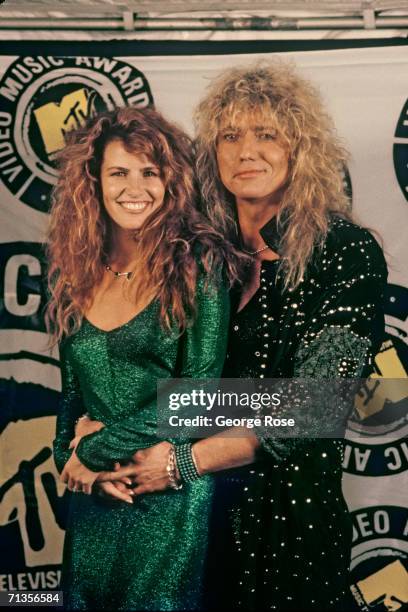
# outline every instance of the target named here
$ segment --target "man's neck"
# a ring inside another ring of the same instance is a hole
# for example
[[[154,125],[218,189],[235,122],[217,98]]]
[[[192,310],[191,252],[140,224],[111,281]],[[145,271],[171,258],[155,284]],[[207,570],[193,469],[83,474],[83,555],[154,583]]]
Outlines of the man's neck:
[[[264,242],[259,233],[260,229],[271,219],[277,214],[279,205],[263,204],[256,204],[240,201],[237,205],[238,218],[243,242],[246,248],[255,250],[263,246]]]

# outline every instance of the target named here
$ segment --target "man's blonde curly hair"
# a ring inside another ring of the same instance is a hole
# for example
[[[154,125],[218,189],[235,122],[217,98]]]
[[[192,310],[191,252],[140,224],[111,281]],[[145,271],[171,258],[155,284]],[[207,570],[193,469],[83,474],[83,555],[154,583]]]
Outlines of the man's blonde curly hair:
[[[330,213],[336,213],[346,218],[350,217],[350,204],[344,189],[344,169],[349,156],[337,135],[333,122],[324,108],[319,93],[311,83],[298,75],[291,64],[285,61],[274,60],[246,67],[239,67],[226,70],[210,85],[206,96],[199,105],[195,114],[196,134],[196,168],[204,205],[215,229],[222,231],[225,236],[236,242],[239,235],[237,224],[234,199],[221,182],[218,170],[216,154],[217,139],[221,125],[226,122],[233,126],[238,116],[248,117],[248,125],[253,117],[267,122],[262,124],[275,127],[289,149],[289,180],[278,212],[278,222],[282,224],[283,232],[281,245],[282,255],[281,269],[284,273],[285,287],[295,287],[303,277],[306,266],[315,247],[323,244],[327,233]]]

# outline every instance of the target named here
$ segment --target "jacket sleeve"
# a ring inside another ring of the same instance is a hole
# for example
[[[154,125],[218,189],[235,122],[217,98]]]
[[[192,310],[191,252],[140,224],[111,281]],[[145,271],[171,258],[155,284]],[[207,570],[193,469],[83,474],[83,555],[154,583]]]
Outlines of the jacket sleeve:
[[[368,231],[362,229],[360,239],[338,247],[327,268],[318,291],[319,297],[311,313],[294,358],[294,377],[319,380],[325,379],[362,378],[371,371],[373,360],[383,338],[384,328],[384,295],[387,277],[387,269],[382,250]],[[327,390],[324,383],[321,387],[321,406],[310,411],[310,406],[299,397],[293,398],[288,393],[285,404],[290,408],[295,398],[298,406],[296,413],[300,417],[297,421],[302,431],[302,417],[311,437],[322,437],[322,431],[335,430],[339,419],[347,417],[345,413],[350,407],[350,384],[346,394],[337,398],[346,402],[343,406],[337,404],[337,411],[327,404]],[[310,444],[310,438],[279,438],[271,436],[271,428],[262,427],[256,431],[263,447],[278,461],[285,459],[293,452]],[[319,392],[312,397],[319,399]]]
[[[226,351],[229,316],[229,298],[227,288],[223,281],[207,283],[205,275],[201,273],[197,282],[196,313],[193,325],[186,330],[182,337],[177,340],[180,344],[180,366],[174,377],[181,378],[217,378],[221,373]],[[151,418],[152,408],[156,408],[156,401],[142,407],[132,416],[112,424],[91,435],[83,437],[76,449],[78,457],[85,466],[94,471],[101,471],[112,468],[113,462],[129,460],[138,449],[145,448],[160,441],[156,435],[157,422]],[[157,383],[152,379],[152,386]]]
[[[70,441],[75,437],[75,423],[78,417],[84,413],[84,410],[79,383],[70,362],[65,342],[60,349],[61,378],[62,386],[62,390],[57,418],[56,432],[56,436],[53,443],[54,458],[57,469],[61,474],[65,464],[71,456],[72,451],[69,447]]]
[[[368,231],[364,230],[364,239],[339,248],[339,252],[343,252],[347,249],[347,255],[331,262],[331,267],[326,274],[329,280],[323,291],[321,301],[317,306],[295,356],[294,376],[320,378],[347,378],[364,376],[383,340],[384,328],[384,296],[387,278],[387,269],[382,250]]]

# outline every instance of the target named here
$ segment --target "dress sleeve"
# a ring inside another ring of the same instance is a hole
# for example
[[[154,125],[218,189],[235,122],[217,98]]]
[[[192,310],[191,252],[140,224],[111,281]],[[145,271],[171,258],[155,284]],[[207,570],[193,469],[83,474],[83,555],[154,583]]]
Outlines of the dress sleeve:
[[[381,344],[384,331],[384,296],[387,277],[387,269],[382,250],[368,231],[362,229],[363,239],[354,241],[339,248],[326,268],[323,281],[320,273],[319,297],[312,311],[294,357],[294,377],[306,379],[323,379],[360,378],[366,376],[372,368],[372,361]],[[264,449],[273,455],[276,460],[282,460],[294,451],[310,443],[306,438],[273,438],[267,428],[260,428],[257,434]],[[336,414],[324,414],[324,423],[317,417],[322,414],[318,409],[313,423],[308,417],[308,431],[312,431],[314,436],[318,437],[323,426],[326,432],[330,418],[336,419]],[[325,390],[322,385],[322,398]]]
[[[229,316],[229,298],[226,284],[222,281],[207,283],[203,273],[197,280],[196,314],[193,325],[189,327],[180,339],[180,367],[173,375],[178,378],[216,378],[221,374],[226,352]],[[156,435],[156,424],[151,418],[146,418],[156,406],[156,401],[139,409],[136,414],[112,424],[93,434],[83,437],[76,449],[78,457],[85,466],[94,471],[110,470],[115,461],[127,461],[139,449],[148,447],[160,441]],[[152,379],[152,384],[157,383]]]
[[[71,456],[72,451],[69,447],[70,441],[75,437],[75,423],[78,417],[84,413],[84,409],[82,399],[79,383],[75,374],[66,349],[66,345],[63,344],[60,349],[61,380],[62,384],[62,390],[57,417],[56,434],[53,444],[54,458],[57,469],[61,474],[65,464]]]

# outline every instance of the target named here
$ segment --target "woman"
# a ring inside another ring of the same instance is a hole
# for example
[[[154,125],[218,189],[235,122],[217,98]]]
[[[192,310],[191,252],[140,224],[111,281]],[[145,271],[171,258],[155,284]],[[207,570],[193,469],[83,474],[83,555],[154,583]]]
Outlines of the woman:
[[[203,198],[213,225],[252,258],[251,270],[242,289],[234,292],[228,352],[223,376],[261,378],[313,378],[360,377],[368,374],[384,330],[382,303],[387,271],[382,251],[370,233],[350,221],[349,203],[344,192],[342,169],[348,158],[314,88],[284,63],[273,62],[259,66],[228,70],[216,80],[197,110],[197,170]],[[232,606],[250,610],[350,610],[348,578],[351,526],[341,487],[341,442],[328,439],[286,439],[269,437],[267,430],[259,429],[243,438],[216,436],[193,443],[192,454],[199,476],[254,462],[256,453],[260,463],[249,469],[220,476],[215,507],[213,564],[217,566],[224,597],[217,594],[214,605],[222,606],[223,598]],[[117,476],[134,476],[137,495],[162,489],[169,485],[164,470],[168,443],[164,442],[154,448],[136,453],[133,466],[119,470]]]
[[[51,299],[48,314],[56,340],[62,340],[61,357],[63,391],[54,446],[55,461],[64,481],[76,494],[72,501],[64,551],[63,571],[64,603],[67,609],[150,609],[154,610],[193,609],[201,607],[203,563],[213,485],[210,476],[178,491],[172,451],[165,466],[173,488],[132,504],[132,495],[103,481],[103,470],[111,469],[116,461],[127,462],[136,450],[156,443],[156,379],[179,376],[208,377],[219,376],[225,357],[229,307],[227,290],[220,270],[225,269],[233,278],[238,258],[196,210],[190,141],[181,131],[152,109],[125,108],[99,115],[72,136],[60,156],[61,174],[54,195],[48,244]],[[98,423],[89,430],[93,434],[73,440],[76,420],[86,412]],[[120,505],[96,494],[98,488],[128,502]]]

